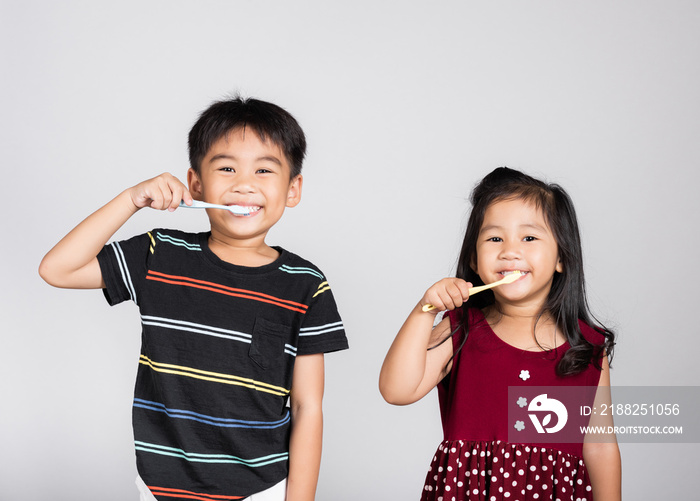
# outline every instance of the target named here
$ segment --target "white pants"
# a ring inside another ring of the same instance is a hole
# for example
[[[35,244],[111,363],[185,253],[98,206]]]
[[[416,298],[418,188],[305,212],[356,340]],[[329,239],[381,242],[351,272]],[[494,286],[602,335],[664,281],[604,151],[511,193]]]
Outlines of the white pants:
[[[248,501],[285,501],[286,497],[286,489],[287,481],[286,479],[273,486],[261,492],[252,495],[245,499]],[[157,501],[139,475],[136,479],[136,484],[140,494],[140,501]]]

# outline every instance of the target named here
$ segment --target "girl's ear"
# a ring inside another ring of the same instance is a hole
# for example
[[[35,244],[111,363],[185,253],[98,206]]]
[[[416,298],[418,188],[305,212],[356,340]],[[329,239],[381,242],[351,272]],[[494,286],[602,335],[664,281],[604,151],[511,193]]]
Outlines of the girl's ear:
[[[560,273],[563,273],[563,265],[560,259],[558,259],[557,264],[555,270]]]
[[[470,267],[478,276],[479,274],[475,256],[472,256],[470,263]]]
[[[201,201],[203,196],[202,191],[202,183],[199,176],[195,170],[189,167],[187,174],[187,179],[189,191],[193,198]]]

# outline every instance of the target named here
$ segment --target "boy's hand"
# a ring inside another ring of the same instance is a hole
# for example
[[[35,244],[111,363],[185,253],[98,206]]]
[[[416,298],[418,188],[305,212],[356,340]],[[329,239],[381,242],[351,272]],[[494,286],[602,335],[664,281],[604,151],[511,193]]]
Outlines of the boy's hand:
[[[472,286],[472,284],[462,279],[450,277],[442,279],[429,288],[421,300],[419,306],[422,307],[428,304],[432,304],[435,308],[429,312],[436,316],[438,312],[446,310],[453,310],[461,306],[469,297],[469,290]]]
[[[174,211],[179,205],[181,200],[184,200],[187,205],[191,204],[193,199],[187,188],[179,179],[168,173],[163,174],[143,182],[133,187],[128,190],[131,200],[137,210],[146,207],[150,207],[154,209]]]

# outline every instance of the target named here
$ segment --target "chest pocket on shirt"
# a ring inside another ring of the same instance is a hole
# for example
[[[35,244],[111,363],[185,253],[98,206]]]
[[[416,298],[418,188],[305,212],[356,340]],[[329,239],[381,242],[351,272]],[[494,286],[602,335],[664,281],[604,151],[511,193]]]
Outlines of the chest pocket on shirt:
[[[285,341],[286,336],[290,329],[289,327],[271,322],[262,318],[256,318],[253,330],[251,345],[249,351],[249,357],[259,366],[263,369],[276,365],[281,365],[281,358],[284,357]]]

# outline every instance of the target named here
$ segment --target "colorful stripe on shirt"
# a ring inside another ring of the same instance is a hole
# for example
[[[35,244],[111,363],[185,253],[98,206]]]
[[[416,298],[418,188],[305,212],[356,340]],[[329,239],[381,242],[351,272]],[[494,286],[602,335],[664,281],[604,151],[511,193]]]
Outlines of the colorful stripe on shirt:
[[[300,336],[314,336],[336,331],[342,331],[344,328],[342,320],[337,322],[331,323],[318,326],[308,327],[304,327],[300,329]]]
[[[205,281],[183,276],[170,275],[152,270],[149,270],[145,279],[158,281],[174,285],[179,285],[201,289],[231,296],[244,298],[271,304],[297,312],[304,313],[308,310],[308,306],[300,303],[249,290],[234,288],[211,282]]]
[[[169,417],[175,419],[186,419],[214,426],[228,428],[237,428],[268,429],[277,428],[286,424],[290,421],[290,413],[287,409],[285,417],[277,421],[268,422],[266,421],[250,421],[226,418],[220,418],[185,410],[168,408],[161,403],[135,398],[134,401],[134,407],[164,413]]]
[[[146,315],[141,316],[143,326],[144,325],[159,327],[192,333],[199,334],[251,344],[252,342],[252,335],[247,333],[201,324],[191,322]],[[297,353],[297,347],[286,343],[284,352],[295,357]]]
[[[201,251],[201,246],[198,244],[193,244],[181,239],[176,238],[169,235],[156,232],[156,238],[160,241],[171,244],[176,246],[183,247],[188,250],[197,251]]]
[[[325,281],[320,284],[319,284],[317,292],[313,295],[314,298],[319,295],[326,291],[330,290],[330,286],[327,281]]]
[[[168,497],[192,500],[192,499],[202,501],[227,501],[240,500],[245,498],[245,496],[214,495],[184,490],[153,486],[147,486],[153,495],[161,497]]]
[[[323,280],[324,276],[320,273],[312,268],[304,267],[294,267],[286,265],[281,265],[278,269],[284,272],[291,274],[309,274],[317,277]]]
[[[110,245],[114,251],[122,279],[123,282],[130,296],[130,299],[134,301],[138,305],[135,289],[132,282],[131,277],[127,263],[122,249],[118,242],[112,242]]]
[[[140,451],[180,458],[190,462],[241,464],[255,468],[278,462],[288,460],[288,453],[282,453],[274,454],[257,458],[245,459],[230,455],[220,454],[206,454],[187,452],[181,449],[143,442],[139,441],[135,441],[136,449]]]
[[[187,377],[219,383],[240,386],[259,391],[281,396],[287,396],[290,391],[284,388],[248,378],[232,375],[207,371],[189,367],[157,362],[153,361],[144,355],[140,355],[139,363],[152,369],[157,372]]]

